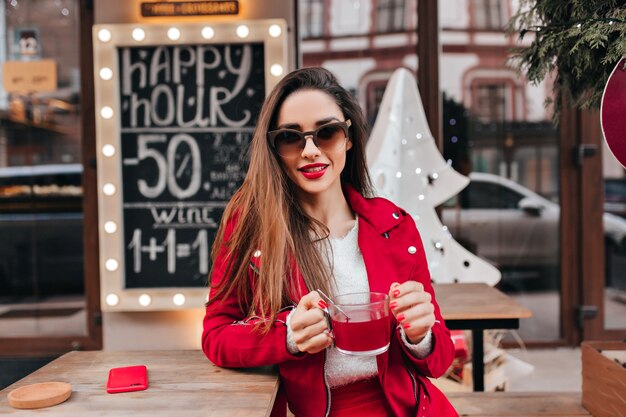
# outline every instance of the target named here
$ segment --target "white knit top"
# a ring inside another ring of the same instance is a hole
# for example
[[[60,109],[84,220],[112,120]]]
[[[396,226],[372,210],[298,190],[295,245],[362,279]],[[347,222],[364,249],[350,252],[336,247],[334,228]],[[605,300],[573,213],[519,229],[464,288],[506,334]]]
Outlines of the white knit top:
[[[358,243],[358,217],[353,227],[346,236],[339,238],[329,238],[329,242],[332,249],[332,271],[334,280],[333,295],[370,291],[364,261]],[[377,375],[377,365],[375,356],[354,356],[340,353],[333,344],[326,352],[325,378],[331,388],[348,384],[363,379],[371,378]],[[432,343],[431,332],[417,345],[409,344],[401,328],[403,341],[415,357],[423,358],[429,354]],[[291,336],[291,329],[289,325],[292,312],[287,319],[288,331],[287,330],[288,348],[293,353],[299,352]]]
[[[366,292],[370,290],[365,267],[361,252],[358,245],[358,218],[354,226],[344,238],[329,238],[329,242],[332,249],[332,269],[334,280],[333,295],[361,292]],[[326,379],[331,388],[343,385],[377,375],[376,356],[369,356],[365,357],[342,354],[333,345],[327,349],[326,364]]]

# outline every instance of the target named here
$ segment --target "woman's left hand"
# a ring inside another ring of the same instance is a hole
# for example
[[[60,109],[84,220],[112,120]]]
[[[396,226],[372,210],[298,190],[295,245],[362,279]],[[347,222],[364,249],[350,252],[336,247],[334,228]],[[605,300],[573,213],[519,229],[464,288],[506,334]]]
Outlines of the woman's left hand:
[[[409,342],[417,344],[424,338],[435,322],[434,307],[430,293],[426,292],[422,284],[415,281],[408,281],[402,284],[394,283],[391,285],[389,293],[390,299],[390,308],[397,321],[403,328]]]

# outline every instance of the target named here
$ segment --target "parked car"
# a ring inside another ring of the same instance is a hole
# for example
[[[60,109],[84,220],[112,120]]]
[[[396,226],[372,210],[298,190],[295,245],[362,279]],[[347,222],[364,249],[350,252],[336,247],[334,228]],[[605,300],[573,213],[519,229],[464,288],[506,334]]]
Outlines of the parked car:
[[[605,196],[604,211],[626,218],[626,178],[612,178],[610,179],[605,179]]]
[[[538,279],[548,271],[556,281],[548,286],[558,286],[558,266],[560,262],[560,237],[559,228],[560,206],[513,181],[496,175],[484,173],[471,173],[469,186],[452,200],[446,203],[442,211],[442,219],[457,241],[465,245],[468,249],[491,262],[503,271],[503,280],[506,280],[506,274],[530,275],[534,272]],[[626,255],[626,219],[605,212],[603,219],[607,255]],[[612,271],[608,271],[607,280],[613,275]]]
[[[0,168],[0,252],[0,297],[15,297],[68,294],[79,294],[83,292],[83,239],[82,188],[81,184],[82,166],[78,164],[69,165],[50,165]]]

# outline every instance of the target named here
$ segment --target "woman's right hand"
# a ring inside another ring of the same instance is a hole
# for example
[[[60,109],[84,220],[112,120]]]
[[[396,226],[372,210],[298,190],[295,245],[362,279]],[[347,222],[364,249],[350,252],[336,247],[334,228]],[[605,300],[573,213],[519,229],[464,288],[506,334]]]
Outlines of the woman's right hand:
[[[322,308],[325,308],[326,304],[315,290],[301,298],[290,320],[290,325],[293,339],[299,351],[311,354],[317,353],[323,350],[332,344],[333,340],[328,328],[328,324]]]

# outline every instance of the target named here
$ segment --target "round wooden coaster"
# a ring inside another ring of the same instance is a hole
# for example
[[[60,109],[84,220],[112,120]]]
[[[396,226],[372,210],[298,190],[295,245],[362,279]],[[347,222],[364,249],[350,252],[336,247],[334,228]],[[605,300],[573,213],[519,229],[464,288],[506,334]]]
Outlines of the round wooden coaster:
[[[53,406],[61,403],[65,401],[70,397],[72,390],[71,384],[62,382],[46,382],[28,385],[16,389],[10,392],[7,397],[10,405],[15,408],[22,409],[35,409]]]

